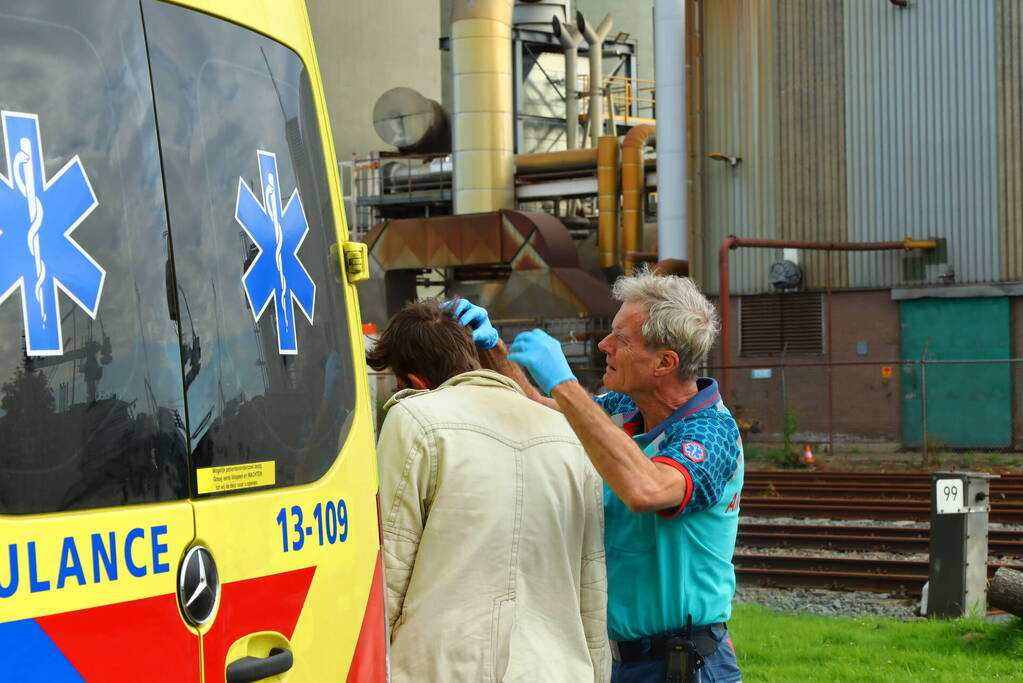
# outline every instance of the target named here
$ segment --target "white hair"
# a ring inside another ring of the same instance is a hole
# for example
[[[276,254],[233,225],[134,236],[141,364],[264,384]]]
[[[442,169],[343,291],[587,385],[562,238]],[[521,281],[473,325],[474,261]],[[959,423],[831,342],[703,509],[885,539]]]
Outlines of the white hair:
[[[644,342],[653,349],[669,349],[675,351],[680,357],[679,375],[686,380],[694,379],[698,374],[700,366],[706,364],[719,330],[717,311],[690,278],[670,275],[656,275],[644,268],[631,277],[620,277],[613,286],[613,298],[623,302],[637,302],[644,305],[648,314],[640,329]]]

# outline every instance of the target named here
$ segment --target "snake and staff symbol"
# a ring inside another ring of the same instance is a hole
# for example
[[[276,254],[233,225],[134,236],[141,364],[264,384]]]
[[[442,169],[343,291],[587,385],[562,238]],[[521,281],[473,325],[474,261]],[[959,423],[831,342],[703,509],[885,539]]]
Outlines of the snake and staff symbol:
[[[43,204],[36,194],[34,164],[31,141],[23,136],[19,141],[19,149],[13,160],[13,176],[17,187],[27,203],[30,225],[27,235],[27,246],[34,259],[36,276],[34,295],[39,306],[42,323],[44,327],[47,319],[42,289],[46,279],[46,267],[41,254],[39,234],[43,219]]]
[[[280,299],[278,303],[278,308],[286,329],[290,328],[289,306],[286,305],[285,296],[287,291],[287,284],[282,261],[282,255],[284,244],[283,233],[280,223],[278,205],[276,195],[276,186],[274,173],[267,173],[263,191],[264,206],[269,212],[274,229],[275,249],[275,261],[279,277],[280,289]]]

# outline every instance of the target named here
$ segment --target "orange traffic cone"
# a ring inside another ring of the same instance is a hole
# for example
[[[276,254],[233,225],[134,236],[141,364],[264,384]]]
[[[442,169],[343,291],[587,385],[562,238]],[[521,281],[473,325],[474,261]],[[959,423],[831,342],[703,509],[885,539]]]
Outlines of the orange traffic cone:
[[[803,456],[803,465],[814,465],[814,457],[810,445],[806,444]]]

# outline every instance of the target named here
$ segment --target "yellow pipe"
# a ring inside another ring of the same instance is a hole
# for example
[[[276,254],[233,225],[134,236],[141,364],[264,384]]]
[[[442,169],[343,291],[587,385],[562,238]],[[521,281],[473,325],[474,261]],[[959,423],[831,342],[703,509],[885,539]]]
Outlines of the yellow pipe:
[[[620,191],[620,177],[619,173],[620,153],[619,143],[616,136],[602,136],[598,139],[597,162],[598,209],[599,210],[598,231],[599,264],[602,269],[614,266],[618,261],[618,211]]]
[[[933,240],[916,240],[906,237],[903,241],[904,249],[908,251],[914,249],[933,249],[938,247],[937,241]]]
[[[514,172],[512,82],[512,23],[513,0],[454,0],[452,4],[451,49],[453,100],[452,131],[454,176],[453,183],[454,214],[487,212],[514,207]]]
[[[642,251],[643,201],[645,190],[645,177],[643,159],[643,152],[645,145],[655,142],[656,126],[645,124],[633,128],[626,134],[622,147],[621,181],[622,187],[622,247],[624,260],[623,269],[627,275],[632,274],[634,259],[629,256]]]
[[[596,167],[598,163],[598,148],[584,148],[542,153],[527,153],[514,155],[516,174],[562,171],[583,170]]]

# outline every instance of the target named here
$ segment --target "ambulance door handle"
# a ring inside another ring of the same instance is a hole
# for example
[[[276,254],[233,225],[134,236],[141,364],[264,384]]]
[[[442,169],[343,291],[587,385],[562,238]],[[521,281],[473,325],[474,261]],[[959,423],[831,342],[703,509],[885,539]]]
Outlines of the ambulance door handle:
[[[272,648],[267,657],[263,658],[248,656],[238,659],[227,666],[226,673],[226,683],[249,683],[270,677],[290,670],[293,665],[293,653],[289,650],[278,648]]]

